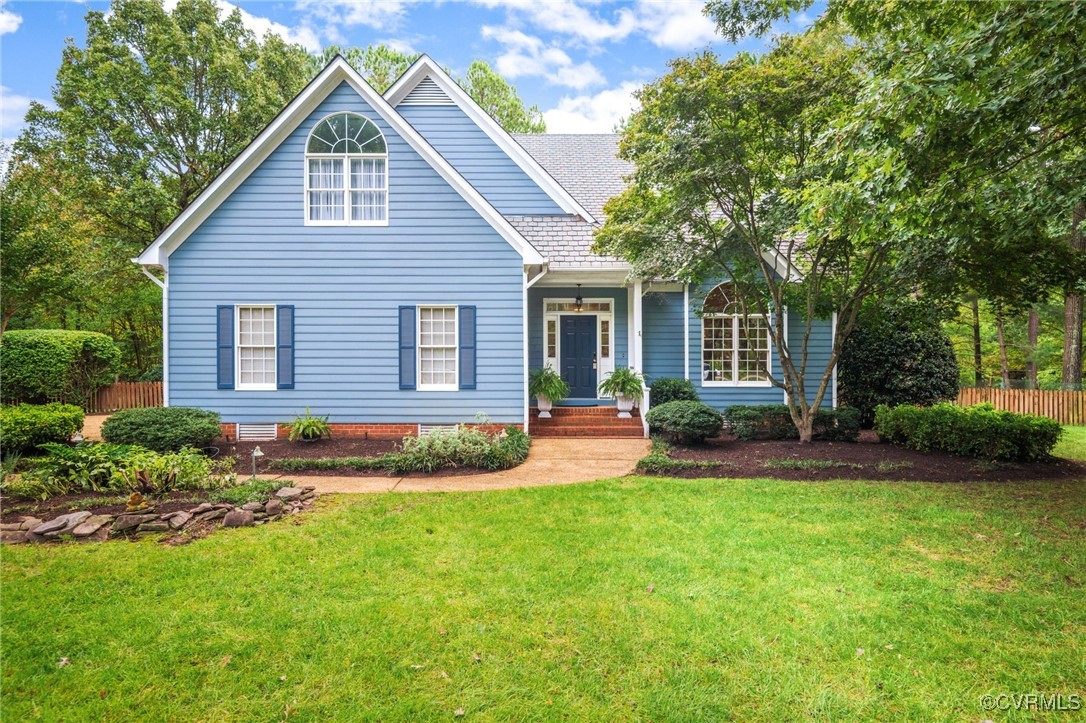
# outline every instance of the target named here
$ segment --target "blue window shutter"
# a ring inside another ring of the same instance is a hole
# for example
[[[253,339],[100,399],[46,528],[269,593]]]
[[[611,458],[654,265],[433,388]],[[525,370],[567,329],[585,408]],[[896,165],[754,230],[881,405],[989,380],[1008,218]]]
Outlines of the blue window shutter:
[[[459,355],[460,378],[459,388],[464,389],[476,389],[476,306],[459,306],[458,310],[459,314]]]
[[[218,305],[217,310],[217,389],[233,389],[235,372],[234,365],[234,318],[235,310],[233,305]]]
[[[295,384],[294,364],[294,315],[295,307],[291,305],[280,305],[276,307],[277,343],[276,358],[277,370],[277,389],[293,389]]]
[[[416,325],[417,311],[415,306],[399,306],[399,389],[415,389],[417,376],[416,369]]]

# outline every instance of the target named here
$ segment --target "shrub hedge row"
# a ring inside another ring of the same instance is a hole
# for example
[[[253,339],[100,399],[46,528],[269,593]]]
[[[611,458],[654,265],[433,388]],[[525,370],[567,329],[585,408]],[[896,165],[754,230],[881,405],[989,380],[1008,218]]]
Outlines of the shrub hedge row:
[[[187,447],[196,448],[206,447],[221,435],[220,416],[214,412],[194,408],[178,407],[150,407],[124,410],[111,415],[103,424],[102,434],[105,441],[118,444],[136,445],[158,452],[178,451]]]
[[[971,407],[960,407],[946,402],[927,407],[904,405],[893,407],[881,405],[875,410],[875,430],[883,441],[920,451],[943,451],[959,455],[995,461],[1012,461],[1025,462],[1042,460],[1048,457],[1062,434],[1062,424],[1046,418],[997,410],[990,404],[982,404]]]
[[[3,370],[0,395],[5,402],[44,403],[60,401],[84,406],[98,389],[113,382],[120,364],[121,352],[112,339],[101,333],[66,330],[15,330],[4,333],[0,353],[0,366]]]
[[[68,404],[52,403],[44,405],[24,404],[20,405],[0,407],[0,445],[4,454],[23,454],[35,451],[38,445],[53,442],[65,443],[83,427],[84,413],[80,407]]]
[[[797,439],[799,435],[786,404],[773,405],[733,405],[725,409],[724,418],[728,427],[737,438],[748,440],[761,436],[771,439]],[[845,406],[835,409],[819,409],[816,413],[813,428],[813,438],[828,441],[858,441],[861,420],[859,411]]]

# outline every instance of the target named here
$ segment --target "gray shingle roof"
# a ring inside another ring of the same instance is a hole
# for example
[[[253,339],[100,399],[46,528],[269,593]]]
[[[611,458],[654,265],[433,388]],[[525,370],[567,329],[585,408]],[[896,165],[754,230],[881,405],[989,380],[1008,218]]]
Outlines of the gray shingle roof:
[[[625,176],[632,172],[632,165],[618,158],[618,136],[614,134],[514,134],[514,139],[554,178],[599,221],[603,220],[602,208],[605,202],[625,189],[626,185]]]
[[[617,157],[618,136],[613,134],[513,134],[514,139],[581,204],[602,224],[603,218],[602,207],[607,200],[624,190],[626,183],[624,178],[632,169],[631,165]],[[574,216],[507,216],[508,220],[550,261],[552,268],[571,267],[626,268],[625,262],[616,258],[593,254],[590,250],[596,226]]]

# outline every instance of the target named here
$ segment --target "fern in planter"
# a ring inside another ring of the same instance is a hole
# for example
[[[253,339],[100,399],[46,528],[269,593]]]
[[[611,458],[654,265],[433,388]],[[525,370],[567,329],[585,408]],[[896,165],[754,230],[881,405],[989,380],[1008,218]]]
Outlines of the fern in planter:
[[[638,401],[642,398],[643,392],[644,379],[639,373],[628,368],[619,368],[612,372],[598,386],[600,393],[610,396],[621,397],[634,401]]]
[[[294,442],[300,440],[308,442],[316,441],[325,437],[331,437],[331,429],[328,421],[329,417],[315,417],[310,414],[310,409],[306,407],[305,416],[297,416],[291,424],[287,427],[289,431],[288,436],[289,441]]]
[[[640,401],[643,395],[644,379],[640,374],[628,368],[619,368],[612,372],[598,386],[599,392],[605,395],[614,396],[619,418],[630,418],[633,407],[636,402]]]
[[[551,409],[554,403],[559,402],[567,396],[570,390],[568,385],[557,372],[552,369],[545,367],[531,371],[529,378],[529,395],[537,398],[537,403],[540,418],[549,418]]]

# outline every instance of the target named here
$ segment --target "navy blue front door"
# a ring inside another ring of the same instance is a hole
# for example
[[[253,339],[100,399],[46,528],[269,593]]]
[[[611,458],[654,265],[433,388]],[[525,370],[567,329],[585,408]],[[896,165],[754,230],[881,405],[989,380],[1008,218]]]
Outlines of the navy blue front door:
[[[597,372],[596,368],[597,336],[597,319],[595,315],[560,316],[561,342],[561,357],[560,361],[561,375],[570,387],[569,397],[575,399],[593,399],[597,397]]]

